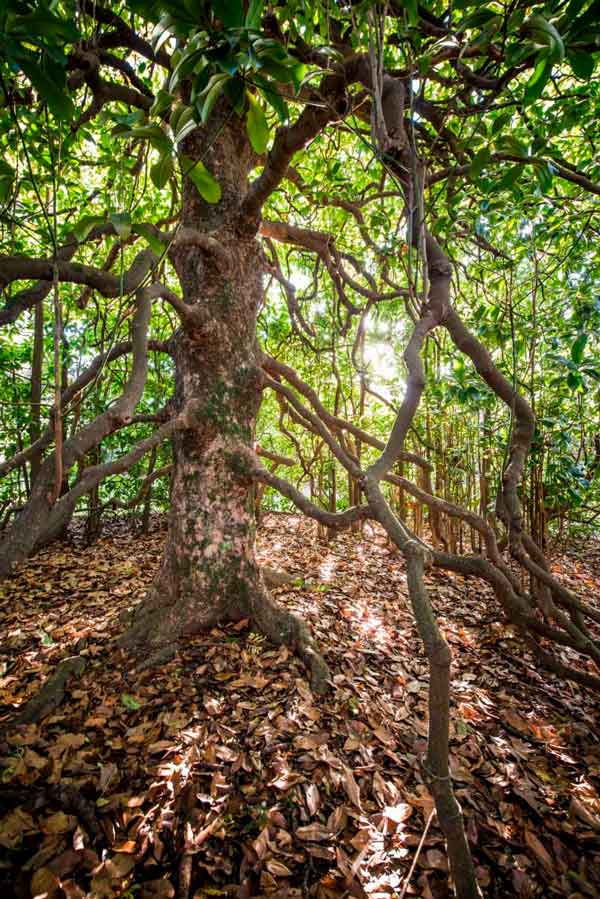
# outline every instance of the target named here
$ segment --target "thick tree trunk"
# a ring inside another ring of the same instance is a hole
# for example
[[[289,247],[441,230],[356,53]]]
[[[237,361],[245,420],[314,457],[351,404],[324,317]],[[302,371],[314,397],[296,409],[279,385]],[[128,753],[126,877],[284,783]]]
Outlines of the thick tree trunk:
[[[255,557],[254,482],[239,458],[239,447],[252,448],[256,417],[261,399],[262,379],[255,321],[262,296],[261,260],[254,230],[240,228],[239,209],[253,160],[242,120],[225,112],[213,117],[205,132],[199,129],[186,139],[184,151],[193,160],[202,158],[219,180],[223,196],[217,207],[203,202],[188,178],[185,183],[182,227],[212,235],[226,254],[191,244],[176,249],[171,255],[192,317],[175,339],[175,406],[177,410],[192,402],[197,411],[195,427],[177,433],[173,440],[174,463],[168,536],[160,572],[149,593],[136,612],[131,630],[123,638],[124,645],[151,646],[157,658],[169,653],[181,636],[206,630],[221,622],[249,618],[274,641],[291,644],[310,666],[315,688],[324,689],[328,671],[314,650],[307,629],[297,619],[277,608],[268,597]]]

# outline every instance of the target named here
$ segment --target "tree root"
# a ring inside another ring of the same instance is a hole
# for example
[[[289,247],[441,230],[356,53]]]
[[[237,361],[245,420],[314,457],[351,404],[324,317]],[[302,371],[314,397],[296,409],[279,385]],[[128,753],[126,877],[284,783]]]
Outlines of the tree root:
[[[266,590],[261,590],[251,601],[251,618],[257,629],[275,644],[289,646],[305,664],[310,675],[311,687],[314,692],[320,695],[327,693],[330,687],[330,674],[329,669],[323,657],[318,651],[306,624],[294,614],[280,607],[268,594]]]
[[[138,661],[137,670],[142,671],[154,667],[158,667],[163,665],[175,657],[179,648],[178,642],[173,642],[157,648],[150,655]]]
[[[59,707],[64,698],[67,683],[72,676],[80,676],[86,668],[87,661],[81,656],[71,656],[61,661],[54,673],[48,678],[38,693],[27,702],[18,717],[18,723],[30,724],[38,722]]]
[[[296,579],[287,572],[274,569],[267,566],[261,566],[261,572],[266,585],[270,588],[285,586],[293,584]]]
[[[307,626],[295,615],[279,606],[270,596],[265,586],[265,580],[278,586],[293,583],[294,579],[290,575],[267,568],[261,570],[257,568],[248,585],[247,593],[242,602],[223,603],[221,619],[217,614],[200,620],[197,627],[189,626],[194,620],[193,612],[178,600],[166,603],[164,594],[154,585],[145,600],[135,609],[128,629],[116,639],[116,646],[143,657],[137,667],[146,668],[160,665],[172,658],[186,634],[198,633],[227,622],[249,618],[257,629],[276,645],[286,645],[302,660],[308,670],[313,691],[321,696],[328,691],[330,684],[330,674],[328,666],[319,652]],[[188,622],[184,631],[179,625],[183,621]]]
[[[526,635],[527,642],[540,662],[546,669],[551,671],[566,680],[570,680],[593,690],[600,691],[600,677],[586,671],[577,669],[562,662],[551,653],[541,648],[536,640]]]
[[[3,802],[7,807],[22,804],[35,804],[39,802],[50,802],[58,806],[64,811],[75,815],[88,834],[93,844],[97,845],[105,843],[106,839],[97,817],[94,802],[84,796],[75,788],[66,784],[45,784],[32,787],[23,788],[10,786],[3,786],[1,797]]]

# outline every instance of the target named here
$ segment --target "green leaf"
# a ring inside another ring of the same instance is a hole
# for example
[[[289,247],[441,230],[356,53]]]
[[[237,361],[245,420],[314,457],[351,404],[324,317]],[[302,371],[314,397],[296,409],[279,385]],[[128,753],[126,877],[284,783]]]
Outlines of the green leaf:
[[[12,166],[0,158],[0,202],[5,202],[10,195],[15,176],[15,171]]]
[[[587,342],[589,336],[585,333],[580,333],[572,345],[570,354],[573,362],[578,366],[583,360],[584,352]]]
[[[261,55],[260,58],[262,64],[261,71],[269,75],[278,82],[285,83],[294,83],[296,80],[296,74],[293,67],[284,65],[276,60]]]
[[[529,104],[540,97],[546,84],[549,79],[552,72],[552,61],[543,55],[537,63],[533,73],[525,86],[524,97],[525,103]]]
[[[535,174],[542,193],[547,193],[551,188],[553,180],[553,173],[551,168],[546,161],[540,164],[535,166]]]
[[[484,25],[497,17],[497,12],[489,7],[482,7],[464,19],[460,24],[458,31],[460,33],[468,29],[472,29]]]
[[[505,152],[523,158],[527,158],[527,149],[520,141],[511,135],[501,135],[496,142],[496,146],[499,151]]]
[[[214,105],[222,92],[226,81],[229,79],[229,75],[222,73],[217,73],[211,77],[206,88],[199,96],[197,102],[197,108],[199,109],[202,123],[206,123]]]
[[[151,116],[159,116],[175,103],[175,98],[167,91],[161,88],[156,94],[153,104],[149,111]]]
[[[512,188],[516,183],[522,173],[522,165],[516,164],[506,171],[498,183],[497,187],[500,189]]]
[[[190,133],[197,127],[197,124],[194,117],[195,111],[192,107],[186,107],[177,119],[176,125],[174,128],[174,139],[176,144],[178,144]]]
[[[150,39],[155,55],[159,52],[163,44],[168,40],[171,35],[170,27],[175,23],[173,19],[169,14],[164,14],[160,19],[153,31]]]
[[[132,228],[131,217],[129,213],[125,212],[119,213],[112,213],[109,218],[110,221],[118,237],[122,240],[127,240],[131,234]]]
[[[510,121],[512,117],[511,111],[506,113],[502,114],[495,119],[492,126],[492,135],[499,134]]]
[[[289,111],[286,103],[277,91],[275,83],[266,79],[258,75],[254,75],[254,83],[259,87],[262,94],[266,100],[276,112],[281,122],[285,124],[289,119]]]
[[[194,51],[184,54],[179,61],[170,78],[168,88],[169,92],[174,92],[178,85],[192,72],[203,56],[203,50],[199,49]]]
[[[265,152],[267,148],[269,140],[269,129],[265,114],[258,100],[251,94],[247,91],[248,109],[246,120],[247,130],[251,145],[257,154],[261,154]]]
[[[141,708],[141,703],[134,697],[126,693],[122,693],[120,698],[122,705],[128,709],[133,710],[137,710]]]
[[[241,0],[212,0],[210,5],[215,16],[228,28],[236,28],[241,27],[244,23],[244,12]]]
[[[251,0],[245,20],[245,24],[246,28],[253,29],[257,28],[260,25],[261,17],[264,5],[264,0]]]
[[[559,33],[554,25],[542,16],[538,14],[533,14],[526,19],[523,23],[523,31],[529,34],[534,42],[548,48],[548,52],[553,61],[561,61],[564,59],[565,51],[564,43]]]
[[[479,176],[486,165],[488,165],[491,159],[491,153],[488,147],[484,147],[476,153],[471,162],[469,168],[469,173],[471,178],[474,179]]]
[[[403,4],[407,14],[408,24],[412,27],[416,27],[419,21],[418,4],[417,0],[404,0]]]
[[[593,74],[595,65],[595,61],[592,55],[587,53],[571,50],[567,50],[567,57],[572,70],[576,77],[582,80],[588,80]]]
[[[245,99],[245,84],[243,78],[236,76],[225,84],[225,93],[230,101],[237,115],[241,117],[244,111]]]
[[[49,108],[59,119],[70,120],[74,117],[74,105],[66,90],[66,86],[59,85],[45,73],[31,54],[19,53],[18,58],[18,64],[36,89],[41,99],[47,102]]]
[[[77,240],[80,242],[84,241],[95,227],[105,224],[106,218],[96,215],[88,215],[81,218],[73,228],[73,233]]]
[[[151,167],[150,174],[151,179],[157,188],[160,190],[167,184],[173,174],[174,168],[174,163],[172,155],[168,152],[161,155],[158,161]]]
[[[162,153],[172,149],[172,143],[170,139],[158,124],[152,124],[137,127],[117,132],[117,136],[124,138],[131,137],[149,140],[153,147]]]
[[[162,257],[166,251],[166,247],[154,234],[151,228],[142,223],[137,223],[132,226],[132,231],[138,234],[144,238],[155,255]]]
[[[431,67],[432,57],[430,54],[424,54],[419,56],[416,61],[418,70],[421,75],[426,75]]]
[[[185,175],[191,179],[202,198],[208,203],[213,204],[218,203],[221,197],[221,188],[218,182],[208,171],[201,161],[195,162],[183,154],[180,158],[184,168]]]

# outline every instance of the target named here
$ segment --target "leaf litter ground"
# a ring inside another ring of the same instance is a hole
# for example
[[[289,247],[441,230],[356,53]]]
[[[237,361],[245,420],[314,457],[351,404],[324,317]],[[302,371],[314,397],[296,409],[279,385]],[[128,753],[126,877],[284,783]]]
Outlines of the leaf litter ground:
[[[177,657],[160,668],[140,672],[110,642],[120,630],[119,616],[141,598],[159,563],[164,531],[137,538],[121,522],[91,547],[61,544],[44,551],[0,587],[3,628],[0,649],[0,765],[0,896],[5,897],[177,899],[229,896],[399,897],[433,807],[418,768],[426,737],[427,667],[407,602],[404,566],[381,533],[367,526],[364,535],[343,533],[327,544],[318,541],[312,524],[292,516],[268,516],[260,532],[261,561],[297,576],[297,583],[276,590],[278,601],[307,619],[330,664],[335,689],[324,700],[312,695],[301,663],[284,648],[275,648],[242,622],[187,641]],[[600,713],[596,696],[538,670],[482,583],[434,571],[428,578],[432,599],[453,652],[452,770],[485,897],[600,896]],[[15,724],[17,712],[74,648],[88,665],[68,682],[63,703],[38,724]],[[405,895],[438,898],[449,896],[443,838],[433,818]],[[600,542],[567,548],[553,565],[568,582],[600,606]]]

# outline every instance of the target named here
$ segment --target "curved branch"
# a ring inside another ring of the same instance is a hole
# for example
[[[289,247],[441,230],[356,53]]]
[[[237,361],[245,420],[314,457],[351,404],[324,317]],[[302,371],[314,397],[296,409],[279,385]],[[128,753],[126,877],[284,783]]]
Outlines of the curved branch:
[[[332,121],[346,116],[351,110],[351,104],[347,94],[347,86],[368,76],[368,61],[363,56],[354,56],[342,64],[330,65],[334,70],[334,74],[326,75],[322,80],[317,91],[311,97],[310,102],[293,124],[279,128],[262,172],[251,185],[242,205],[242,217],[252,221],[259,217],[263,204],[285,177],[289,165],[295,154],[302,149]]]
[[[96,2],[84,8],[84,12],[99,23],[110,27],[114,30],[102,33],[96,40],[96,45],[101,47],[108,48],[124,47],[134,51],[152,62],[156,62],[166,69],[170,69],[170,57],[164,48],[155,53],[150,43],[138,34],[134,29],[130,28],[122,18],[110,9],[105,8]]]
[[[58,281],[87,285],[97,290],[106,297],[114,297],[131,293],[141,286],[143,280],[154,264],[157,258],[151,250],[147,249],[140,252],[122,278],[95,267],[59,259],[55,262],[51,259],[35,259],[25,256],[0,256],[0,289],[4,288],[14,281],[34,279],[52,283],[55,266],[58,273]],[[30,298],[26,305],[20,304],[19,312],[32,305],[40,298]],[[0,324],[7,319],[0,317]]]
[[[63,392],[61,396],[61,418],[69,411],[67,407],[71,400],[78,398],[82,390],[95,379],[106,365],[112,361],[132,351],[133,345],[132,341],[124,341],[114,346],[110,350],[95,357],[93,361]],[[10,471],[27,461],[36,453],[41,451],[51,444],[54,434],[52,421],[44,432],[36,441],[26,448],[0,464],[0,478],[4,477]],[[169,341],[148,340],[148,350],[170,354]]]
[[[362,442],[379,450],[383,450],[385,446],[384,442],[374,437],[359,427],[343,419],[328,412],[319,399],[315,391],[305,382],[298,375],[293,368],[263,353],[262,362],[263,368],[276,378],[283,378],[308,400],[319,417],[334,432],[347,431]],[[429,462],[417,454],[402,450],[398,455],[398,459],[414,464],[424,469],[431,471],[433,467]],[[277,380],[269,385],[277,391],[281,386]]]
[[[108,500],[104,504],[103,508],[120,508],[126,510],[135,508],[146,496],[150,487],[155,481],[172,473],[173,469],[173,464],[171,463],[152,472],[144,478],[137,493],[131,500],[125,501],[114,497]]]
[[[314,504],[300,491],[293,484],[269,471],[261,465],[257,457],[249,451],[240,451],[240,455],[248,466],[248,471],[254,479],[263,483],[273,488],[292,501],[294,505],[310,517],[333,529],[340,529],[348,527],[352,522],[365,519],[371,517],[370,507],[367,505],[351,507],[341,512],[332,512],[322,509]]]
[[[81,458],[104,438],[130,420],[144,389],[147,371],[147,335],[151,309],[151,297],[148,291],[140,290],[137,294],[137,304],[132,326],[132,345],[133,357],[131,373],[122,394],[112,406],[89,423],[65,442],[62,449],[62,471],[67,472],[77,459]],[[0,560],[0,572],[10,573],[14,565],[26,558],[39,540],[41,534],[48,531],[48,522],[56,505],[54,501],[55,453],[51,453],[43,463],[27,504],[8,530],[3,542]]]
[[[347,471],[355,477],[360,476],[360,470],[356,459],[348,454],[328,429],[319,416],[313,413],[300,402],[292,389],[271,378],[267,375],[263,376],[265,386],[270,387],[283,395],[297,412],[306,419],[328,446],[333,454]]]
[[[21,291],[9,299],[5,307],[0,310],[0,325],[10,323],[16,320],[20,313],[35,305],[49,294],[52,287],[52,276]],[[82,243],[100,239],[107,235],[116,233],[112,224],[108,223],[94,228],[83,241],[78,239],[73,232],[68,234],[64,244],[57,249],[56,256],[58,262],[69,262],[75,254]],[[26,271],[22,279],[30,280],[32,276],[30,272]],[[2,258],[0,256],[0,274]]]

